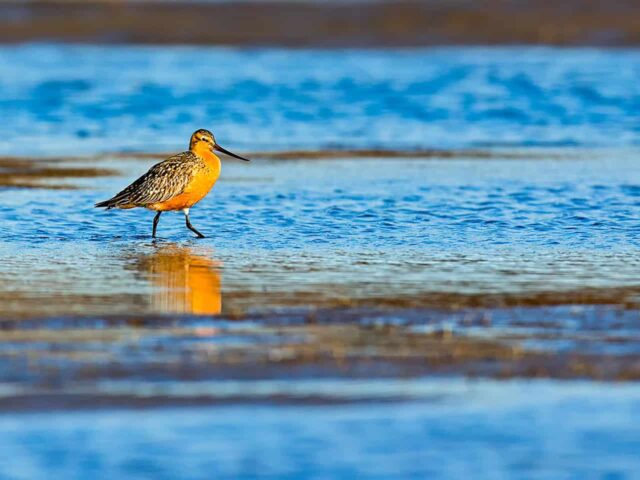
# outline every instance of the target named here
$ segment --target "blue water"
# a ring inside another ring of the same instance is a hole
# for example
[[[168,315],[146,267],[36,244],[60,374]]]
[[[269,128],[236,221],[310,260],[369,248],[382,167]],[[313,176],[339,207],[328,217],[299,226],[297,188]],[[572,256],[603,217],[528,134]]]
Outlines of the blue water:
[[[243,150],[316,149],[329,146],[397,148],[444,147],[470,147],[488,145],[533,146],[627,146],[640,144],[640,92],[637,81],[640,76],[640,52],[633,50],[518,48],[445,48],[391,51],[362,50],[249,50],[203,47],[113,47],[26,45],[0,47],[0,118],[9,119],[0,124],[0,154],[62,154],[120,150],[171,151],[183,146],[192,130],[203,127],[213,130],[221,141]]]
[[[640,469],[640,440],[634,421],[640,413],[638,386],[606,387],[596,384],[534,382],[530,384],[480,382],[457,386],[435,384],[435,391],[446,395],[418,404],[303,407],[279,406],[225,407],[134,412],[110,411],[0,416],[4,469],[0,468],[0,478],[23,480],[53,476],[66,478],[243,479],[357,478],[361,479],[420,478],[532,479],[585,478],[635,479]]]
[[[364,159],[332,161],[276,162],[257,159],[249,165],[225,160],[221,179],[207,198],[193,210],[194,220],[216,240],[210,240],[219,247],[291,249],[327,247],[345,249],[363,247],[374,249],[425,247],[459,251],[470,248],[507,246],[518,249],[532,246],[593,249],[638,247],[640,240],[640,187],[633,182],[640,179],[640,166],[630,153],[611,152],[594,158],[588,152],[581,157],[556,160],[549,158],[498,160],[370,160]],[[4,203],[4,215],[12,220],[11,229],[0,232],[0,239],[10,243],[30,234],[34,245],[56,239],[102,241],[124,235],[135,238],[148,236],[152,213],[142,210],[106,212],[92,208],[96,201],[110,197],[163,157],[121,164],[124,171],[121,176],[82,181],[83,189],[68,193],[43,190],[13,192]],[[164,238],[176,240],[186,236],[179,214],[170,213],[162,217],[159,230]]]
[[[218,395],[229,364],[244,378],[276,377],[283,394],[299,393],[322,374],[319,393],[346,392],[372,401],[371,385],[349,380],[349,370],[338,370],[353,347],[364,378],[403,370],[393,355],[376,364],[380,346],[370,339],[443,332],[477,341],[501,341],[513,346],[514,358],[471,360],[468,369],[452,365],[451,376],[460,379],[464,371],[506,371],[528,351],[546,355],[546,372],[553,377],[555,364],[577,376],[584,360],[588,378],[637,378],[640,218],[640,51],[512,47],[326,51],[168,47],[21,45],[0,47],[0,156],[64,157],[69,165],[114,169],[112,177],[47,179],[76,187],[72,190],[4,188],[0,212],[0,319],[7,325],[28,317],[46,317],[47,323],[3,331],[1,399],[23,394],[42,403],[48,393],[80,393],[92,399],[118,388],[131,395],[155,389],[179,395],[208,388]],[[605,383],[488,383],[469,395],[448,389],[418,401],[305,407],[294,394],[288,406],[235,404],[217,408],[138,412],[103,410],[87,412],[0,414],[0,478],[62,477],[67,478],[201,478],[215,474],[217,478],[635,478],[638,471],[638,388]],[[221,178],[211,194],[191,211],[192,223],[209,237],[198,242],[185,227],[180,213],[162,215],[157,242],[150,241],[152,213],[140,210],[103,212],[93,208],[162,159],[115,152],[180,152],[192,131],[203,126],[214,131],[220,144],[236,152],[254,152],[251,165],[225,159]],[[382,314],[343,341],[340,319],[365,317],[335,316],[333,324],[273,326],[272,309],[338,307],[360,303],[386,308]],[[329,148],[441,149],[449,155],[419,158],[269,160],[259,152]],[[459,306],[488,294],[499,300],[518,294],[530,303],[607,303],[593,317],[568,304],[554,309],[489,309],[473,322]],[[231,322],[248,312],[263,315],[243,333],[171,323],[176,314],[222,315]],[[234,387],[243,399],[263,386],[238,379]],[[135,320],[131,325],[100,323],[115,314]],[[409,343],[397,347],[409,359],[421,358]],[[397,380],[383,380],[374,388],[397,389]],[[446,293],[438,306],[446,309],[435,315],[430,301]],[[417,307],[410,312],[392,307],[404,302]],[[330,384],[332,375],[343,377],[344,385]],[[329,369],[312,355],[334,361]],[[88,319],[86,329],[72,319]],[[301,337],[314,348],[299,347]]]

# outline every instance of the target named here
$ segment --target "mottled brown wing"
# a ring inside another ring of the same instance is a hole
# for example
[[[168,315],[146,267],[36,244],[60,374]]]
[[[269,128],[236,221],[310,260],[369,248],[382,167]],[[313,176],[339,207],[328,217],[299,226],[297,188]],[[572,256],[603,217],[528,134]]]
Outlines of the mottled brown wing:
[[[198,158],[191,152],[185,152],[169,158],[155,165],[146,173],[112,198],[106,202],[109,208],[132,206],[143,206],[168,200],[182,193],[191,180],[199,162]]]

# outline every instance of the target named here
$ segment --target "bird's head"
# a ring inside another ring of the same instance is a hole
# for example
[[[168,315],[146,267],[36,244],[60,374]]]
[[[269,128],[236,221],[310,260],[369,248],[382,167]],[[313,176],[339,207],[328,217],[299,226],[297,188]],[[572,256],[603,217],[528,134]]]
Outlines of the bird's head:
[[[194,152],[198,153],[198,150],[218,151],[235,158],[245,161],[251,161],[248,159],[231,152],[218,145],[212,132],[205,129],[200,129],[192,134],[190,141],[189,149]]]

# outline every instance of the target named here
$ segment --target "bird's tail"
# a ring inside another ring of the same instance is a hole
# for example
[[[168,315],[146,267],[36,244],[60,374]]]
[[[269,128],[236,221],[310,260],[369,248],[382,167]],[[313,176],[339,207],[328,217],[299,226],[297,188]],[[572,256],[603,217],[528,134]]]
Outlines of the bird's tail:
[[[99,208],[106,208],[107,210],[116,207],[116,203],[113,199],[109,199],[95,204],[94,207]]]
[[[119,194],[112,198],[95,204],[94,207],[99,208],[105,208],[108,210],[113,208],[126,209],[134,208],[136,205],[130,202],[128,197]]]

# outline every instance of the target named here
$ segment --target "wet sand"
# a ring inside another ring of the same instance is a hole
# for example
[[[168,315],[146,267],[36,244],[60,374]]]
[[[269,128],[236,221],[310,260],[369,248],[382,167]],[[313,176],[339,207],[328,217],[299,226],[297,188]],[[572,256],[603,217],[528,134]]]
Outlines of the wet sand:
[[[507,379],[516,378],[588,379],[606,381],[636,381],[640,379],[640,333],[638,326],[639,310],[616,307],[564,306],[527,308],[439,310],[431,309],[309,309],[231,318],[175,315],[153,316],[69,317],[0,322],[0,337],[3,347],[0,357],[1,373],[0,411],[62,408],[136,406],[207,405],[222,403],[321,403],[413,400],[413,395],[392,390],[380,397],[357,389],[345,397],[338,391],[322,390],[295,393],[300,382],[323,379],[408,379],[454,377]],[[262,390],[263,381],[286,381],[278,390]],[[240,382],[233,391],[220,387],[229,381]]]
[[[280,45],[294,47],[332,47],[357,46],[372,47],[487,44],[530,44],[619,46],[636,45],[640,40],[636,19],[637,3],[631,0],[610,2],[574,0],[562,2],[517,2],[505,0],[449,2],[430,1],[374,2],[292,2],[280,1],[258,2],[198,2],[42,1],[22,2],[9,0],[0,3],[0,42],[51,41],[102,43],[201,44],[255,46]]]

